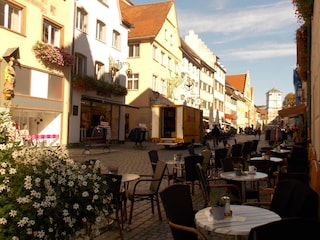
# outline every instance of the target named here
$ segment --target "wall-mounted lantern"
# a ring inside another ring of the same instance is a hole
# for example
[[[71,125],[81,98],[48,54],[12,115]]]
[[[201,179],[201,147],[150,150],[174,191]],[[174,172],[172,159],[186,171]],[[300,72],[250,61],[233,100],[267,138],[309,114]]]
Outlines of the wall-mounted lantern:
[[[112,78],[114,78],[117,72],[118,72],[125,66],[127,66],[126,72],[127,76],[132,73],[132,71],[130,67],[130,64],[127,62],[122,62],[119,60],[115,61],[111,56],[109,59],[109,71],[111,75]]]

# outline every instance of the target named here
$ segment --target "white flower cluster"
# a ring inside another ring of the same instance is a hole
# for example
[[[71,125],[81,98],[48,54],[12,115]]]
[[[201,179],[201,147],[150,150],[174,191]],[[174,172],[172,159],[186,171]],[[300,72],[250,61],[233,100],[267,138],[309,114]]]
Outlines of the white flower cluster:
[[[48,147],[40,146],[30,147],[17,145],[14,129],[10,127],[15,125],[9,120],[8,113],[0,112],[0,141],[1,139],[0,165],[0,239],[10,239],[14,240],[25,239],[67,239],[76,232],[93,224],[100,220],[101,214],[110,211],[110,207],[106,202],[106,198],[105,193],[108,187],[105,181],[102,180],[99,170],[100,161],[89,162],[89,164],[83,165],[78,164],[68,157],[64,148],[60,147]],[[100,234],[97,230],[96,234]]]

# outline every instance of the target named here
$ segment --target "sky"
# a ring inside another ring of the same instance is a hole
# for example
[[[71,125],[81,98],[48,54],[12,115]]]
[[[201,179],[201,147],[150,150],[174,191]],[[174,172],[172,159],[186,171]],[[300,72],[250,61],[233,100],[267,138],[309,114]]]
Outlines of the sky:
[[[295,33],[301,24],[297,20],[294,7],[291,0],[179,0],[175,0],[180,36],[183,40],[190,30],[194,30],[211,51],[218,57],[220,62],[227,70],[227,75],[244,74],[249,72],[251,85],[254,91],[254,102],[256,106],[266,105],[266,93],[273,88],[279,90],[282,94],[282,101],[288,93],[294,93],[293,76],[293,71],[296,67],[296,50]],[[163,2],[166,0],[130,0],[137,5],[147,3]]]

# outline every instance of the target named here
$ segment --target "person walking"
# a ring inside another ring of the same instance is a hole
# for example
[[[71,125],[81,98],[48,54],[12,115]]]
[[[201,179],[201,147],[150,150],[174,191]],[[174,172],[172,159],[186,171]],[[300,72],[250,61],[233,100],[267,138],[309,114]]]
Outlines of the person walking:
[[[257,133],[260,141],[261,134],[261,131],[260,126],[257,130]]]
[[[214,143],[214,147],[218,146],[220,134],[220,128],[219,130],[217,123],[212,130],[213,141]]]

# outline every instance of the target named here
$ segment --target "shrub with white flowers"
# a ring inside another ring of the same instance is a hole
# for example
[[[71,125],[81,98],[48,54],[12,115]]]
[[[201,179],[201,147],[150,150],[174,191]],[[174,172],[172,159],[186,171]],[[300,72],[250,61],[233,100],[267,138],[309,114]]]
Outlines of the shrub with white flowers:
[[[19,133],[14,123],[11,119],[9,109],[0,109],[0,231],[0,239],[22,240],[27,239],[68,239],[77,232],[100,222],[102,213],[109,214],[113,211],[109,203],[111,199],[104,194],[108,187],[106,182],[101,179],[99,161],[91,162],[87,165],[77,163],[70,159],[64,148],[60,147],[28,146],[21,146]],[[96,229],[95,235],[100,235]]]

